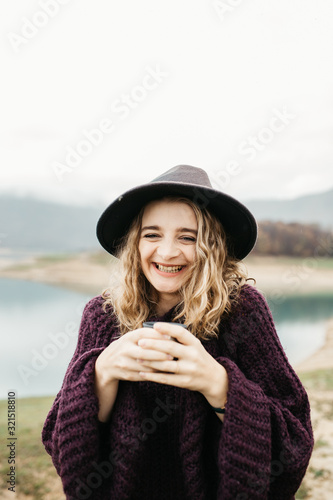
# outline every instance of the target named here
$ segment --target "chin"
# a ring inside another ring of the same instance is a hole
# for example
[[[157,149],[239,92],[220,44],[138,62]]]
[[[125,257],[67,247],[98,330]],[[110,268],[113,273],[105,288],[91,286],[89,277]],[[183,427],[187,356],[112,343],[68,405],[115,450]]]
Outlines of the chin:
[[[153,284],[153,286],[159,293],[174,294],[174,295],[178,293],[180,287],[175,288],[171,288],[171,289],[159,286],[155,287]]]

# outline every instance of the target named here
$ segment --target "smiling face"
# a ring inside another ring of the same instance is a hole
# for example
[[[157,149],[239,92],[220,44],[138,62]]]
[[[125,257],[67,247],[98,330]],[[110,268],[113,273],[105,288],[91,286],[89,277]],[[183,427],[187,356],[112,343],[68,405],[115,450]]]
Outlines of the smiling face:
[[[197,224],[196,217],[191,207],[185,203],[176,201],[157,200],[149,203],[145,208],[142,219],[139,249],[142,269],[145,276],[158,293],[160,311],[166,311],[178,303],[179,299],[178,290],[187,278],[187,270],[194,261],[196,254]]]

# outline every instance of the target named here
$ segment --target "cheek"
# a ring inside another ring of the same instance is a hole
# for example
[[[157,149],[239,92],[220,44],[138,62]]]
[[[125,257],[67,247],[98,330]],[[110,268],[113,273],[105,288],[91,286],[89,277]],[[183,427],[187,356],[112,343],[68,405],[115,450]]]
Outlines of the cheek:
[[[147,267],[147,259],[149,258],[149,254],[148,249],[144,244],[139,244],[138,251],[139,249],[140,260],[142,268]]]
[[[188,252],[187,257],[188,261],[192,262],[193,263],[196,259],[196,251],[195,246],[194,248],[190,248],[192,249]]]

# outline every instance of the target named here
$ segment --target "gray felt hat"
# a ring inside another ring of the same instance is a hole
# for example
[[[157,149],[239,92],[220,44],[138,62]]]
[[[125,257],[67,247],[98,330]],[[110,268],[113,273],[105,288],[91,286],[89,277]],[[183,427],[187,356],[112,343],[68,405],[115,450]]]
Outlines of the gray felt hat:
[[[248,209],[234,198],[220,191],[213,188],[207,174],[203,169],[186,165],[180,165],[170,169],[148,183],[136,187],[125,192],[106,208],[99,220],[97,226],[97,237],[103,248],[115,257],[122,238],[127,232],[132,221],[142,207],[151,201],[170,195],[183,196],[189,198],[201,208],[206,208],[219,219],[226,233],[229,254],[240,260],[250,253],[254,246],[257,238],[257,225],[255,219]]]

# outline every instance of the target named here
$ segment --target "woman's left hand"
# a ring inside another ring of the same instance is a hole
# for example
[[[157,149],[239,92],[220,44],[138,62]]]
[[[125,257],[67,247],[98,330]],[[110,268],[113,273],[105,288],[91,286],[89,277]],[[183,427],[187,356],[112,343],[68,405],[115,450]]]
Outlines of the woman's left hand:
[[[155,324],[154,327],[159,333],[175,338],[178,342],[171,340],[139,339],[138,344],[142,349],[142,355],[139,361],[142,365],[142,370],[140,373],[143,379],[158,383],[165,384],[200,392],[204,395],[210,404],[215,407],[220,407],[225,404],[227,398],[228,384],[228,377],[225,368],[212,357],[206,350],[198,338],[195,337],[192,333],[180,326],[160,322]],[[148,361],[146,353],[148,350],[161,352],[169,354],[178,359],[161,361]],[[153,372],[145,371],[145,366],[157,370]]]

